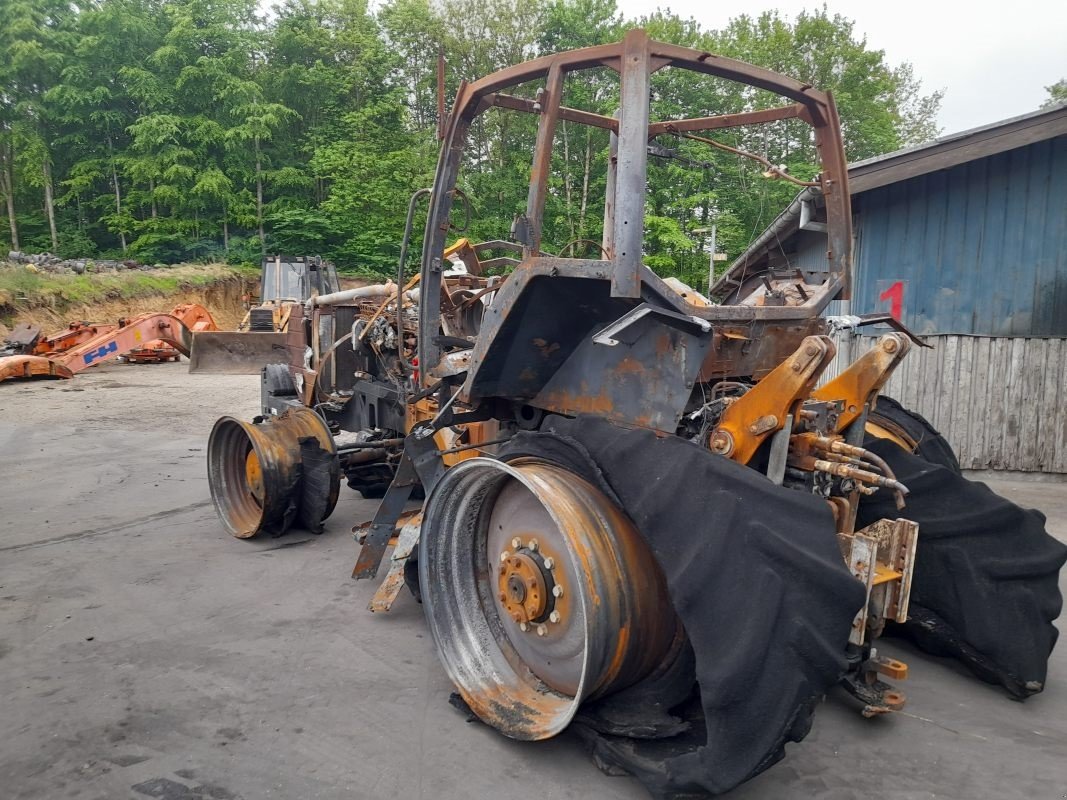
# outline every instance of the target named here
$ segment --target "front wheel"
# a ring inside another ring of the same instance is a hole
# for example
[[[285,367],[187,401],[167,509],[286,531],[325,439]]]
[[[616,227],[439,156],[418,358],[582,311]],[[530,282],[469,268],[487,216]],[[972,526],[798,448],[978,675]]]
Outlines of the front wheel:
[[[466,703],[477,716],[509,737],[525,740],[550,738],[566,728],[583,700],[607,695],[640,681],[663,663],[676,639],[679,624],[668,599],[665,580],[652,554],[630,520],[595,487],[571,472],[538,459],[525,458],[507,462],[475,457],[449,469],[433,490],[425,507],[419,562],[423,604],[438,654]]]

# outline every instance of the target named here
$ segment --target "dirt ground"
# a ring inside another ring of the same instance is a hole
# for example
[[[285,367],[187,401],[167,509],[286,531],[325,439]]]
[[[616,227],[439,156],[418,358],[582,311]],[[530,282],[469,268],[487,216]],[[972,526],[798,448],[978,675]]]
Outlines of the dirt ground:
[[[375,505],[346,490],[322,537],[299,533],[262,541],[238,541],[222,532],[210,504],[204,461],[207,433],[221,413],[247,418],[258,411],[258,376],[189,376],[182,365],[104,365],[65,381],[0,385],[0,718],[0,798],[164,798],[435,798],[645,798],[635,780],[600,774],[569,734],[544,743],[516,743],[464,718],[446,703],[451,687],[432,651],[419,606],[406,594],[387,617],[364,610],[375,586],[349,578],[357,552],[350,528],[371,516]],[[809,738],[788,748],[785,760],[729,796],[733,798],[1017,798],[1057,800],[1067,796],[1067,644],[1053,654],[1046,692],[1020,704],[968,676],[952,662],[932,659],[892,641],[881,649],[910,663],[907,710],[887,718],[866,720],[836,691],[820,706]],[[995,488],[1018,502],[1042,508],[1055,535],[1067,539],[1067,484],[995,482]]]

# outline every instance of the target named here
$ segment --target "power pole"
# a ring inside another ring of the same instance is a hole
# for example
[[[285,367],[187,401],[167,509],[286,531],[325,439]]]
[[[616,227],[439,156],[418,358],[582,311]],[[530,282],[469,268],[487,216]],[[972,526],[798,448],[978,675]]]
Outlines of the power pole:
[[[717,238],[717,226],[713,224],[711,227],[711,243],[709,261],[708,296],[710,299],[712,286],[714,282],[715,261]]]

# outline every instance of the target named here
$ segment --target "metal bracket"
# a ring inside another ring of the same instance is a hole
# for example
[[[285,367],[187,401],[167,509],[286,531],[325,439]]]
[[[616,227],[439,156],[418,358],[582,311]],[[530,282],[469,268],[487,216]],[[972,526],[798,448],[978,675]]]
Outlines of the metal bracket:
[[[401,529],[390,562],[390,569],[385,579],[377,590],[368,607],[371,612],[388,612],[405,585],[405,567],[409,558],[418,546],[421,532],[422,512],[420,511],[408,519]]]
[[[817,389],[811,395],[813,399],[824,401],[845,400],[845,408],[838,418],[838,431],[842,431],[852,424],[888,381],[893,372],[910,350],[910,342],[900,334],[891,333],[882,336],[870,350],[861,356],[835,378]]]
[[[863,645],[870,634],[875,637],[880,634],[886,619],[901,623],[906,622],[914,568],[919,526],[914,521],[902,519],[881,519],[853,534],[838,534],[838,541],[850,572],[867,587],[867,599],[855,618],[849,640],[854,645]]]
[[[406,447],[393,479],[375,514],[374,518],[364,540],[352,575],[354,579],[372,578],[376,576],[390,539],[419,478],[414,464]]]
[[[711,323],[700,318],[675,312],[645,303],[632,309],[617,320],[593,335],[592,339],[594,343],[606,346],[617,346],[620,342],[631,345],[637,337],[627,340],[616,337],[646,317],[655,317],[668,326],[693,333],[709,333],[712,328]]]

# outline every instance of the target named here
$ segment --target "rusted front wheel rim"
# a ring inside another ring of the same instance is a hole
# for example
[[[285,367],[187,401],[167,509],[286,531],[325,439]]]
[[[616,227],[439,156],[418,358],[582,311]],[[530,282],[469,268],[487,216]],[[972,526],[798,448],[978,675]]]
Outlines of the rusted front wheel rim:
[[[216,512],[227,531],[237,538],[250,538],[263,531],[279,534],[288,529],[296,514],[300,502],[299,491],[301,476],[301,440],[312,436],[324,450],[335,455],[336,449],[328,428],[320,416],[308,408],[293,408],[276,417],[259,418],[253,424],[230,417],[222,417],[215,423],[208,441],[207,456],[209,484]],[[332,511],[337,495],[332,495],[327,505],[324,518]]]
[[[630,521],[597,488],[564,469],[532,458],[506,462],[476,457],[449,469],[426,501],[420,548],[420,577],[424,607],[437,651],[448,674],[471,709],[485,722],[516,739],[544,739],[563,731],[583,701],[631,685],[660,665],[679,631],[658,565]]]

